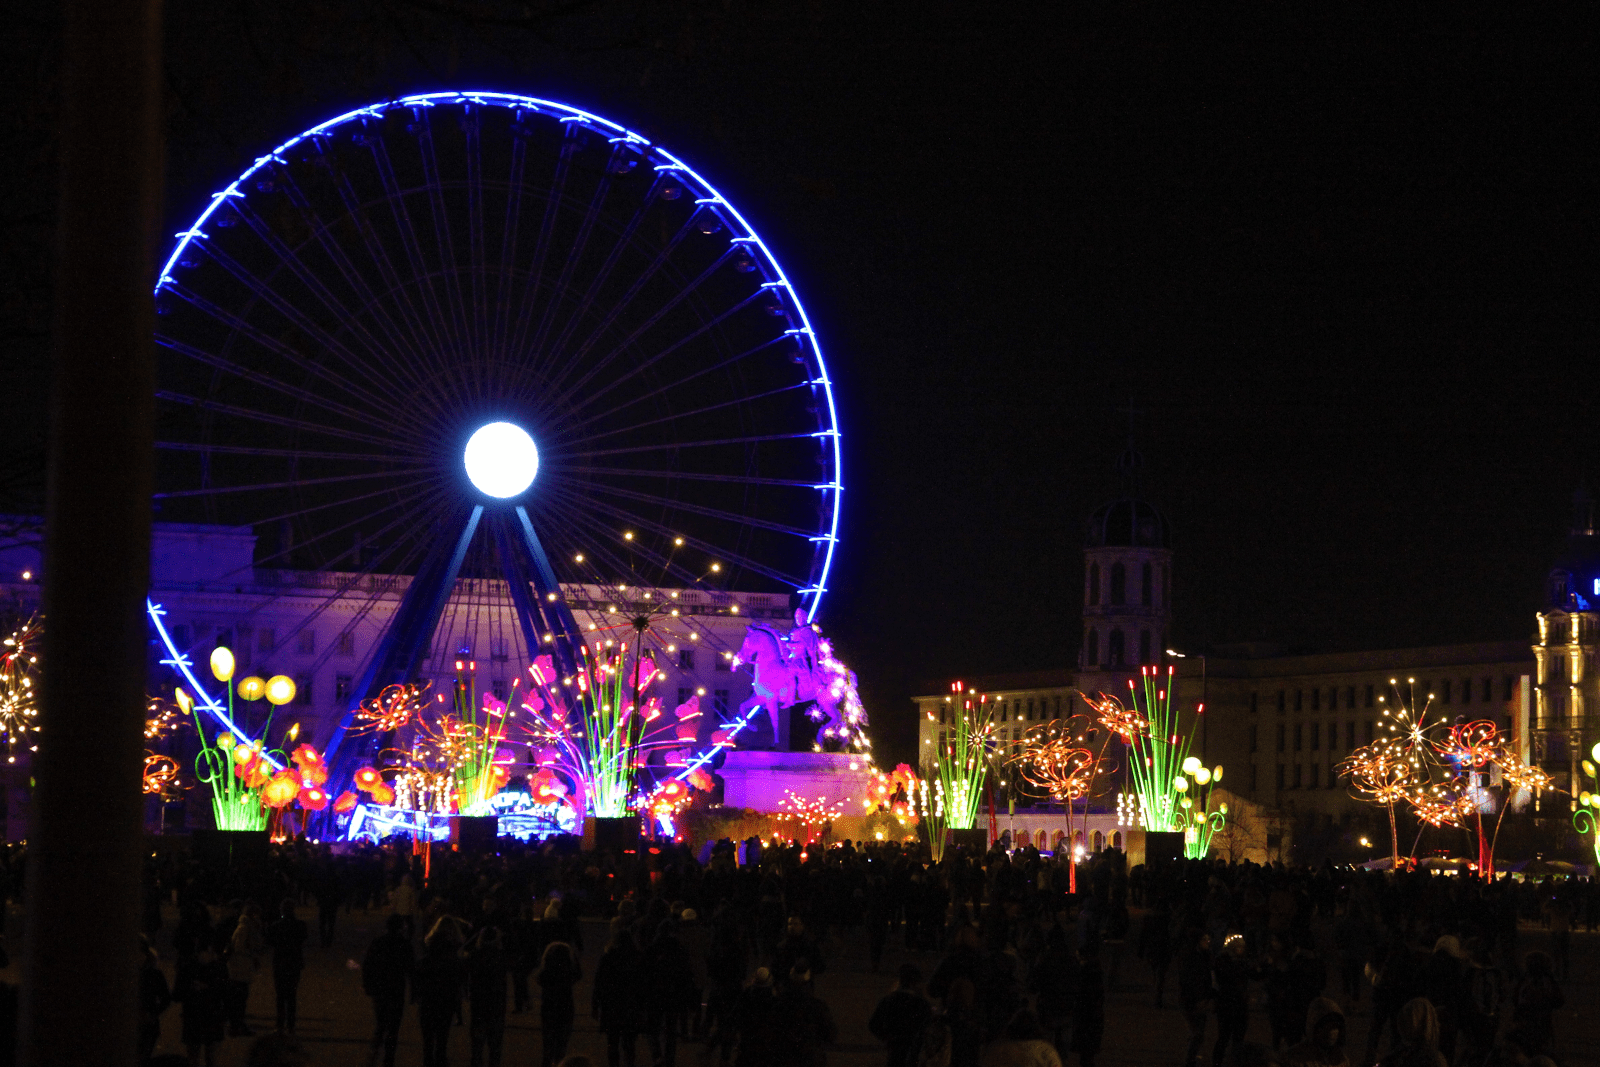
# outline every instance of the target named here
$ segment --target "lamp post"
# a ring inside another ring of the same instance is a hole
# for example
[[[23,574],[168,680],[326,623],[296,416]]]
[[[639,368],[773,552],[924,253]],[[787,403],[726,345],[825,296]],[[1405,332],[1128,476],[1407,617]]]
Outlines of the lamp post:
[[[1202,695],[1199,705],[1201,710],[1199,714],[1201,727],[1201,747],[1202,759],[1208,758],[1209,754],[1207,741],[1208,733],[1208,719],[1203,710],[1207,695],[1207,658],[1205,653],[1198,653],[1194,655],[1200,660],[1202,671]],[[1187,654],[1168,648],[1165,653],[1171,658],[1189,658]]]

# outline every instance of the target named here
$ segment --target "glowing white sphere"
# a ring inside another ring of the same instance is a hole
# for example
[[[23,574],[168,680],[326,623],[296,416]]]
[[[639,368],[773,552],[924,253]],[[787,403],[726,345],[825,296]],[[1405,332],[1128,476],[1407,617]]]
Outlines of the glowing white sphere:
[[[479,428],[470,438],[464,453],[464,462],[469,479],[482,492],[489,496],[504,499],[518,496],[531,485],[538,471],[539,459],[537,447],[531,437],[520,427],[508,422],[494,422]]]

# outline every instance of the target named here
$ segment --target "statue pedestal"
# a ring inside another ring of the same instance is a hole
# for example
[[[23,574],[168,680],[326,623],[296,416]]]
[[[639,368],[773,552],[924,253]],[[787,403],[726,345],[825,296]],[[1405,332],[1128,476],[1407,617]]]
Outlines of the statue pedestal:
[[[808,802],[820,799],[830,806],[844,803],[843,815],[859,815],[871,776],[869,766],[864,757],[847,753],[829,753],[733,750],[719,772],[725,783],[724,805],[774,813],[784,810],[779,805],[791,792]]]

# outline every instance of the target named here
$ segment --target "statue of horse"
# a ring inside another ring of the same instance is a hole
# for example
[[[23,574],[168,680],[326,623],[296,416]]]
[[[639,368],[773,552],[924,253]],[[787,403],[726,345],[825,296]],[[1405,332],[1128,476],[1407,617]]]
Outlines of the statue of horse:
[[[757,707],[764,707],[771,720],[776,744],[781,748],[786,741],[780,733],[779,710],[813,700],[823,719],[817,735],[819,740],[840,723],[839,702],[841,695],[822,670],[820,662],[808,667],[811,656],[794,657],[789,636],[782,634],[769,624],[757,622],[749,626],[734,664],[750,663],[753,671],[752,695],[739,706],[738,715],[741,719]]]

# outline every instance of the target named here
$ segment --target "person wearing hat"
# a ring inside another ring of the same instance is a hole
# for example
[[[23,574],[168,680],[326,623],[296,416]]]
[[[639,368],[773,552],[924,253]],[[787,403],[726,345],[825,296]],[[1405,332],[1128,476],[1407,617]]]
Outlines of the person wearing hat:
[[[1347,1032],[1345,1016],[1335,1001],[1325,997],[1316,997],[1307,1009],[1305,1038],[1288,1049],[1283,1060],[1285,1067],[1349,1067],[1349,1061],[1344,1049]]]
[[[775,1033],[776,999],[772,974],[768,968],[762,967],[756,970],[750,984],[742,993],[733,1012],[732,1024],[738,1036],[738,1047],[735,1059],[735,1067],[765,1067],[773,1061],[773,1050],[779,1036]]]

